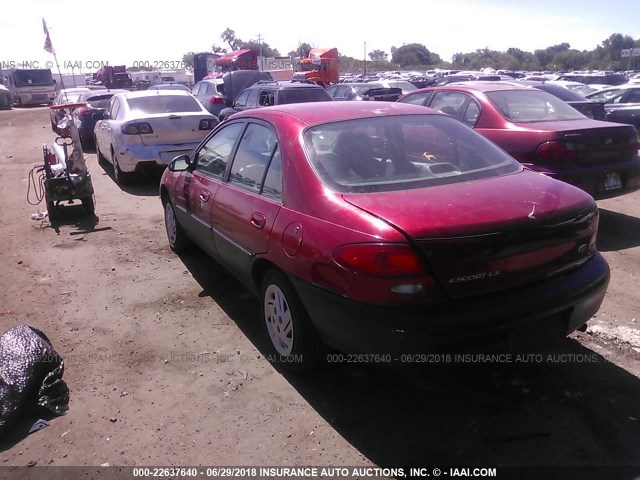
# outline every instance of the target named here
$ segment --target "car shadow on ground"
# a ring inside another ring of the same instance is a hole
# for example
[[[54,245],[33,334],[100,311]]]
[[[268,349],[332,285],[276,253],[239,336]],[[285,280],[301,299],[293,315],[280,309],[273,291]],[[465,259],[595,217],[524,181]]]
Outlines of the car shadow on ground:
[[[380,466],[423,465],[532,465],[551,466],[638,465],[637,439],[640,435],[640,379],[613,364],[616,358],[606,358],[570,339],[566,339],[552,351],[532,353],[524,357],[504,356],[488,363],[488,357],[467,357],[457,365],[444,358],[422,366],[380,367],[359,363],[326,364],[314,371],[301,374],[284,374],[286,379],[339,434],[371,461]],[[259,301],[202,251],[196,250],[180,257],[202,288],[201,296],[210,296],[264,355],[266,342],[259,320]]]
[[[100,163],[99,162],[97,172],[100,173],[104,173],[109,176],[114,183],[124,192],[136,196],[158,196],[159,192],[160,180],[162,173],[158,171],[143,175],[139,174],[135,174],[128,180],[126,184],[122,185],[117,184],[115,179],[113,166],[107,161],[104,161]]]
[[[601,208],[599,209],[600,215],[597,242],[597,249],[604,252],[622,250],[640,246],[640,218]]]

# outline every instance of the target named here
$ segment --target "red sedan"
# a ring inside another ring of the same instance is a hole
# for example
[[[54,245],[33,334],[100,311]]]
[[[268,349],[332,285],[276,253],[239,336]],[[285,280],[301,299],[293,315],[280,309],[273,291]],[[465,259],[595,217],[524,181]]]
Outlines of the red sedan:
[[[580,189],[526,169],[492,143],[449,116],[417,106],[384,102],[342,102],[275,106],[238,113],[215,129],[192,154],[175,158],[163,175],[160,191],[169,243],[176,252],[195,242],[260,296],[261,318],[272,349],[270,359],[288,369],[310,368],[321,359],[323,343],[343,351],[363,353],[363,360],[402,361],[407,352],[453,351],[468,343],[484,345],[548,336],[562,337],[583,326],[599,308],[609,282],[609,268],[595,247],[599,211],[592,198]]]
[[[640,188],[640,141],[634,126],[591,120],[549,93],[525,86],[521,87],[493,82],[465,82],[458,85],[421,89],[402,97],[398,102],[422,105],[442,111],[470,126],[503,149],[528,168],[572,184],[584,190],[597,199],[618,196]]]

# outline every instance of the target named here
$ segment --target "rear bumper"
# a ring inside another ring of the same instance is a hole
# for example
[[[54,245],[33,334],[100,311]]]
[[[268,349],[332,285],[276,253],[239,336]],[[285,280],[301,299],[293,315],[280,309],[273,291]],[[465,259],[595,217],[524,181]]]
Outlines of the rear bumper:
[[[132,172],[147,169],[154,166],[162,168],[166,167],[174,157],[184,154],[190,154],[200,143],[199,141],[181,144],[142,145],[138,144],[124,145],[117,149],[118,163],[123,172]]]
[[[561,338],[581,327],[597,312],[603,300],[610,278],[609,266],[601,255],[597,255],[576,270],[525,288],[499,294],[455,301],[442,305],[419,307],[391,307],[364,305],[344,298],[294,278],[293,282],[313,322],[326,344],[346,352],[399,354],[403,353],[477,350],[507,345],[517,336],[539,334]]]
[[[544,173],[555,178],[571,184],[585,191],[597,200],[614,197],[635,191],[640,189],[640,156],[636,155],[631,160],[623,162],[615,162],[590,166],[572,166],[563,168],[559,167],[546,165],[542,166],[536,165],[527,165],[530,169]],[[606,190],[605,183],[608,174],[618,173],[622,182],[622,188],[611,190]]]

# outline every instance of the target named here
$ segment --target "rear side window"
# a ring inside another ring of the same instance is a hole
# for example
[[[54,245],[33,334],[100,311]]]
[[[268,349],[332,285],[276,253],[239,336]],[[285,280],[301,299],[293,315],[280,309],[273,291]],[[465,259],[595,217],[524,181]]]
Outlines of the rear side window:
[[[398,100],[399,102],[404,103],[419,105],[423,105],[426,99],[429,95],[429,92],[425,93],[422,93],[410,95]]]
[[[282,201],[283,192],[282,179],[282,167],[280,151],[279,147],[277,147],[269,166],[262,190],[262,195],[277,201]]]
[[[465,94],[453,91],[439,91],[435,93],[429,106],[453,117],[460,120],[462,118],[463,110],[465,103],[469,97]]]
[[[262,90],[264,91],[260,91],[258,104],[261,106],[271,106],[275,104],[275,92],[272,90]]]
[[[162,95],[158,94],[149,96],[126,99],[130,109],[136,114],[157,114],[168,113],[191,112],[201,112],[202,109],[199,103],[194,97],[185,95]]]
[[[278,92],[278,103],[283,104],[304,103],[308,102],[331,101],[332,99],[326,91],[322,88],[292,88],[290,89],[283,89]]]
[[[274,132],[269,128],[259,124],[251,123],[244,132],[234,158],[229,177],[229,183],[252,191],[259,192],[261,187],[264,174],[277,142],[277,138]]]

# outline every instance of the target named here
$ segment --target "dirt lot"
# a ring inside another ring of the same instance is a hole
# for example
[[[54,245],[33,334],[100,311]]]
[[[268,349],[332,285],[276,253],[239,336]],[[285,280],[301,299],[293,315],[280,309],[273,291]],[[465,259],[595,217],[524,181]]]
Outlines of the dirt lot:
[[[52,141],[47,108],[0,111],[0,329],[0,333],[17,324],[30,324],[43,330],[66,360],[65,378],[71,393],[69,414],[52,420],[48,428],[0,447],[0,465],[151,465],[440,465],[637,465],[640,430],[640,297],[637,290],[640,277],[640,193],[602,202],[600,247],[610,264],[613,278],[604,304],[586,333],[573,335],[550,360],[452,367],[434,365],[427,369],[390,370],[363,365],[334,365],[306,375],[280,375],[262,357],[263,341],[258,323],[258,301],[201,252],[179,258],[170,252],[165,237],[162,208],[157,197],[157,179],[123,190],[114,183],[111,170],[100,168],[93,153],[88,156],[96,193],[96,221],[87,220],[71,207],[67,221],[57,227],[29,219],[35,208],[25,202],[28,169],[41,161],[41,144]]]

